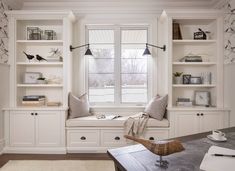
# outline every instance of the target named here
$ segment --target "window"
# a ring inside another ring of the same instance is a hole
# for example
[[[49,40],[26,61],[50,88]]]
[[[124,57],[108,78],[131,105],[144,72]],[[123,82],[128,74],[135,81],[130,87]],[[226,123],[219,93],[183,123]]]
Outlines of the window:
[[[133,28],[127,28],[119,26],[113,27],[104,27],[104,29],[100,28],[90,27],[87,28],[87,36],[93,56],[88,58],[87,63],[87,86],[89,97],[89,101],[96,104],[101,103],[108,103],[116,105],[133,103],[137,105],[146,103],[148,99],[148,81],[149,77],[148,70],[148,58],[142,56],[147,40],[148,31],[147,27]]]

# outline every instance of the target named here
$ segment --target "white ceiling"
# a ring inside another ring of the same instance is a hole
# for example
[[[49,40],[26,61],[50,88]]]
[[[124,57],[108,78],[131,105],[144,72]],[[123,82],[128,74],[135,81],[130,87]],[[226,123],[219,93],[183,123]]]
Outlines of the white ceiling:
[[[47,9],[45,10],[52,9],[62,9],[79,10],[83,10],[84,8],[92,10],[93,9],[104,9],[104,7],[107,7],[111,9],[115,7],[116,8],[118,7],[124,9],[136,8],[137,10],[141,8],[145,10],[155,10],[170,8],[204,8],[202,9],[209,8],[215,8],[219,6],[224,0],[6,0],[13,9]]]

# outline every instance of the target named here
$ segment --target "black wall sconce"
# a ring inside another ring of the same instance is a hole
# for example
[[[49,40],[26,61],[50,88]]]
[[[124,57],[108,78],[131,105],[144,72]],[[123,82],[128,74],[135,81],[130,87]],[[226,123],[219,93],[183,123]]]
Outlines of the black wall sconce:
[[[93,55],[89,47],[89,44],[84,44],[84,45],[73,47],[74,46],[70,45],[70,50],[71,52],[75,49],[83,47],[87,47],[87,49],[85,53],[85,56],[93,56]]]
[[[154,45],[147,43],[146,44],[146,48],[143,54],[143,56],[147,55],[151,55],[150,50],[149,52],[148,46],[150,46],[161,49],[164,51],[166,51],[166,45],[163,45],[162,47]]]

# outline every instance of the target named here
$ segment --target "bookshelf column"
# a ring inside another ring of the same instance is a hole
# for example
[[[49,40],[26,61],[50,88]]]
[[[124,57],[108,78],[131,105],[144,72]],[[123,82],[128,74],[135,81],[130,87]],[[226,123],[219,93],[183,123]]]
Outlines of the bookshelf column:
[[[67,116],[68,102],[68,94],[71,90],[71,72],[67,71],[72,68],[71,61],[71,54],[69,50],[69,45],[72,44],[72,30],[74,18],[73,14],[69,11],[41,12],[43,11],[9,11],[8,15],[10,19],[9,28],[12,28],[9,33],[10,37],[9,45],[10,49],[10,66],[11,64],[10,79],[10,107],[4,111],[5,115],[5,127],[6,143],[5,152],[10,153],[66,153],[65,140],[65,120]]]
[[[221,11],[215,10],[165,10],[163,14],[160,18],[161,22],[170,34],[166,35],[163,40],[167,43],[168,73],[168,91],[169,97],[168,110],[171,126],[171,137],[187,135],[194,133],[229,127],[229,110],[224,108],[223,91],[223,54],[222,56],[223,48],[222,41],[223,33],[223,21],[222,23],[223,14]],[[178,78],[174,80],[174,75],[178,75]],[[166,30],[162,30],[163,34]],[[175,80],[180,79],[179,82]]]

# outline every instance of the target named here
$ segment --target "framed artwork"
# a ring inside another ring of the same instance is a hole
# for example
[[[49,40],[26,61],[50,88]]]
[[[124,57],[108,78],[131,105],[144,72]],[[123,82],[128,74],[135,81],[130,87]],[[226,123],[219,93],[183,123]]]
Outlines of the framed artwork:
[[[209,91],[195,91],[195,105],[200,106],[204,106],[209,107],[210,105],[211,98],[210,93]]]
[[[37,79],[42,77],[42,73],[38,72],[26,72],[24,75],[24,84],[37,84],[38,83]]]
[[[184,75],[183,76],[183,84],[190,84],[190,80],[191,76],[192,75],[186,74]]]

